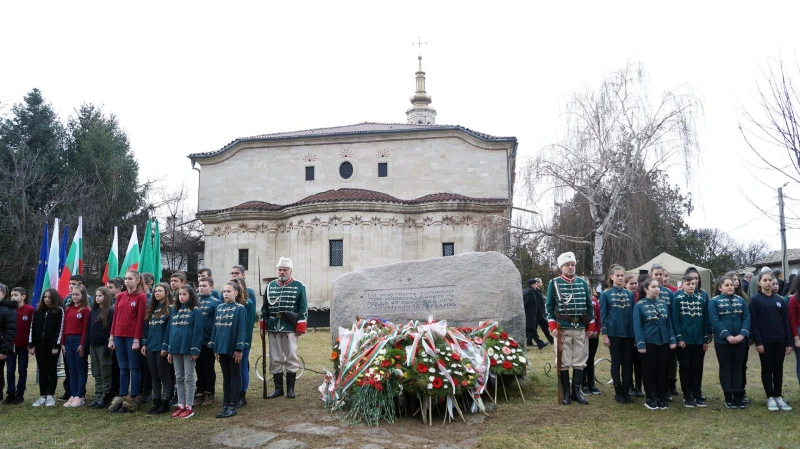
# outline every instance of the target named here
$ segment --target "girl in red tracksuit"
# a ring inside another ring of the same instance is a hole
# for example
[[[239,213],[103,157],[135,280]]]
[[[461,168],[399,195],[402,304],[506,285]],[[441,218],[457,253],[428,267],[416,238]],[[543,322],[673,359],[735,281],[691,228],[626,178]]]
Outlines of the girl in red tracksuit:
[[[91,310],[88,305],[88,292],[84,286],[80,285],[72,288],[72,302],[65,310],[63,349],[70,375],[70,391],[73,395],[63,406],[68,408],[84,406],[85,401],[86,385],[88,374],[88,356],[89,350],[87,339]]]

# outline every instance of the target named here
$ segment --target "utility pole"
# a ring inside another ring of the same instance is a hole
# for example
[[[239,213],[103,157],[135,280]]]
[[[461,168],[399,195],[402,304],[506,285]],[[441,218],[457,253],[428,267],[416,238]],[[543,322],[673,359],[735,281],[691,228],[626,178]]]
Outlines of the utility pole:
[[[788,265],[787,262],[787,255],[786,232],[785,223],[784,206],[783,189],[788,183],[787,181],[783,186],[778,188],[779,221],[780,226],[781,248],[781,270],[784,277],[786,279]]]

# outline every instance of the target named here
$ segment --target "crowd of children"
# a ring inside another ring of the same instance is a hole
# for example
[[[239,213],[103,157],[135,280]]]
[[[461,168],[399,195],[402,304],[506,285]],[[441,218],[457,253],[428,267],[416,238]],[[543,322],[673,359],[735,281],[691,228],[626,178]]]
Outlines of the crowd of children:
[[[719,366],[719,380],[726,408],[742,409],[750,402],[745,392],[748,345],[754,345],[761,361],[761,377],[769,411],[791,411],[790,407],[782,396],[784,358],[796,348],[800,349],[800,276],[796,277],[786,298],[776,294],[778,286],[771,272],[761,272],[753,281],[758,283],[758,293],[751,298],[743,291],[738,273],[730,272],[717,279],[715,293],[712,298],[701,286],[700,275],[696,269],[689,267],[681,280],[680,289],[670,288],[666,270],[658,264],[638,279],[616,264],[609,271],[609,288],[600,293],[600,311],[596,319],[601,325],[603,344],[609,348],[611,357],[611,375],[617,403],[634,403],[633,397],[644,396],[647,409],[666,409],[677,392],[675,385],[678,374],[683,395],[682,405],[687,408],[706,407],[706,397],[701,390],[705,354],[712,340]],[[797,378],[800,384],[800,356],[795,349]],[[672,370],[671,356],[676,359],[677,373]],[[645,391],[642,396],[640,388],[643,382]]]
[[[174,273],[169,284],[161,282],[151,289],[154,277],[132,270],[97,289],[94,297],[89,295],[80,274],[73,277],[68,298],[62,298],[56,289],[45,289],[35,309],[28,304],[27,290],[19,287],[10,290],[0,283],[0,364],[5,363],[7,370],[0,369],[0,400],[7,376],[8,382],[4,404],[20,404],[24,402],[29,355],[35,356],[38,369],[39,396],[33,401],[33,407],[53,407],[57,402],[55,395],[58,379],[58,359],[63,354],[65,379],[64,407],[108,408],[109,412],[132,413],[152,399],[153,403],[147,414],[164,414],[176,406],[171,418],[188,418],[194,415],[194,405],[207,406],[215,404],[216,362],[220,364],[223,375],[223,407],[217,417],[226,418],[237,414],[236,409],[246,405],[246,358],[255,322],[255,293],[246,286],[243,267],[234,266],[238,274],[223,289],[224,301],[219,301],[209,269],[203,268],[198,280],[198,290],[187,284],[185,273]],[[87,403],[86,388],[90,361],[95,386],[94,399]]]

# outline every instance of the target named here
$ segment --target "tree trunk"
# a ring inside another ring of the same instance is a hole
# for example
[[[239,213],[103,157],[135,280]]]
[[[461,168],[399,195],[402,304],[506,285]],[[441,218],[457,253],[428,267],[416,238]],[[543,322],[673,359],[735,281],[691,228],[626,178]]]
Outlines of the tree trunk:
[[[596,229],[594,237],[594,243],[592,263],[592,274],[597,275],[601,275],[603,272],[603,259],[605,248],[605,230]],[[600,227],[604,229],[604,226]]]

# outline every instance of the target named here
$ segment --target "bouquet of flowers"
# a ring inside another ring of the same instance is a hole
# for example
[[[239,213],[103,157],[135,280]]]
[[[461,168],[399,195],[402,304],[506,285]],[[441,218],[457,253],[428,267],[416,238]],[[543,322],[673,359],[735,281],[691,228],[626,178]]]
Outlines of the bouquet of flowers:
[[[489,370],[493,379],[501,379],[505,376],[513,376],[522,396],[522,391],[517,377],[524,374],[527,363],[524,349],[502,329],[502,326],[495,322],[482,322],[476,330],[472,332],[473,341],[484,346],[489,363]],[[497,382],[495,382],[495,399],[497,392]],[[503,384],[504,393],[505,395],[505,384]],[[524,394],[522,397],[524,402]]]

